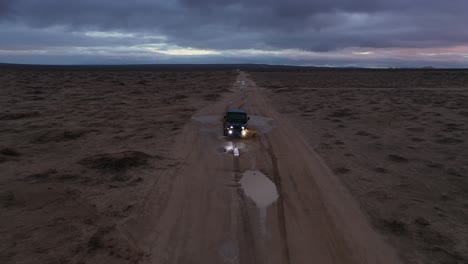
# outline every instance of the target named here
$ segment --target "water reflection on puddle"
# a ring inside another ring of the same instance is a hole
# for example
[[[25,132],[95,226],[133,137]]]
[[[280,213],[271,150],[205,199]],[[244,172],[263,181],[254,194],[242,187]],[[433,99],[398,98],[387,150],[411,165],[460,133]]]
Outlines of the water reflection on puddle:
[[[265,134],[265,133],[269,133],[271,132],[273,128],[272,123],[273,119],[268,117],[253,115],[251,115],[248,123],[248,127],[255,130]]]
[[[222,117],[219,115],[208,115],[204,116],[194,116],[191,118],[201,123],[207,124],[214,125],[222,124]]]
[[[241,142],[226,141],[224,145],[224,152],[229,153],[233,153],[237,148],[237,151],[243,150],[241,151],[247,151],[247,147],[245,143]]]
[[[249,170],[244,172],[240,181],[243,190],[246,196],[253,200],[260,212],[260,220],[262,228],[262,232],[265,233],[265,221],[266,217],[267,207],[277,200],[278,196],[277,188],[273,182],[260,171],[253,170]]]
[[[230,241],[228,241],[221,245],[220,249],[219,247],[219,252],[220,254],[223,258],[225,263],[239,263],[239,250],[238,245]]]

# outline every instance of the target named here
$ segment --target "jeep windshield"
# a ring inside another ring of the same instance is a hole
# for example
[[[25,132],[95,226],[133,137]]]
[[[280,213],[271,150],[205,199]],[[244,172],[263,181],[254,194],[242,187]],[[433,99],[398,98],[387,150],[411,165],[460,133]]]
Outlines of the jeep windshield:
[[[241,113],[229,112],[226,117],[227,121],[230,122],[236,122],[245,123],[247,119],[245,113]]]

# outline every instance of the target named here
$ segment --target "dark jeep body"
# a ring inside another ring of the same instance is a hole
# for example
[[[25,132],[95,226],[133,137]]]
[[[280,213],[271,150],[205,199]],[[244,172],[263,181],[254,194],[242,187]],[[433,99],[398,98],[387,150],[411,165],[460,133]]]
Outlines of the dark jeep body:
[[[247,114],[244,110],[236,109],[232,109],[227,111],[224,117],[223,131],[223,135],[225,136],[240,137],[245,137],[247,134],[247,123],[250,118],[249,118]]]

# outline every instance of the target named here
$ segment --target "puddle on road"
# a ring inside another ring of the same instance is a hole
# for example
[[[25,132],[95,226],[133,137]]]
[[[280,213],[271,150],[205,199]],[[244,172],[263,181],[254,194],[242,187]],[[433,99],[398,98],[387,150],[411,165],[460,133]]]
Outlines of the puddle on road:
[[[244,172],[240,181],[245,194],[254,201],[258,208],[267,207],[275,201],[278,197],[277,189],[274,183],[266,176],[262,172],[254,170],[249,170]]]
[[[219,253],[223,258],[225,262],[226,263],[230,263],[234,264],[235,263],[239,263],[239,250],[238,245],[230,241],[223,243],[222,245],[219,249]]]
[[[245,143],[241,142],[226,141],[224,145],[224,152],[227,153],[234,153],[237,148],[237,152],[239,152],[241,149],[244,153],[244,151],[247,151],[247,146]]]
[[[272,123],[273,119],[268,117],[254,115],[250,115],[250,119],[248,123],[248,127],[255,130],[265,134],[271,132],[273,128]]]
[[[221,116],[217,115],[207,115],[203,116],[194,116],[191,118],[201,123],[212,125],[217,125],[222,124],[222,120]]]
[[[268,206],[277,200],[278,196],[277,188],[273,182],[260,171],[253,170],[249,170],[244,172],[240,181],[242,189],[243,189],[246,196],[253,200],[259,210],[260,214],[260,221],[262,229],[262,233],[265,233],[265,223],[267,210]]]

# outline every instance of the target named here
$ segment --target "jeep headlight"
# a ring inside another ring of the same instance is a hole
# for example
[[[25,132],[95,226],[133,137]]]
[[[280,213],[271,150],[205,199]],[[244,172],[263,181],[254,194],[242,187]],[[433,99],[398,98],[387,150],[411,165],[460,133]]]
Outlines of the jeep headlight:
[[[240,128],[243,130],[245,130],[245,127],[243,126]]]
[[[244,137],[247,135],[247,131],[243,129],[241,132],[241,136]]]

